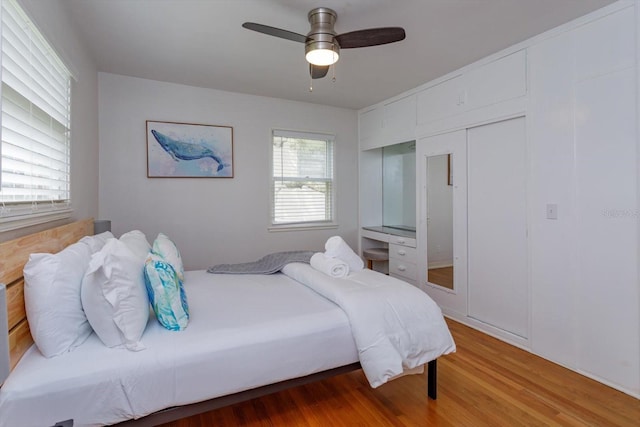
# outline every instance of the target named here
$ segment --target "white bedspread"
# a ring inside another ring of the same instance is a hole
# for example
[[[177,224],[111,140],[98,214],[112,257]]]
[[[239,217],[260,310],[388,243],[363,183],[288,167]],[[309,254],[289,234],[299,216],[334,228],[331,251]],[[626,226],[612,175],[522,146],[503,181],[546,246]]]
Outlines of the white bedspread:
[[[347,314],[359,354],[360,363],[371,386],[378,387],[404,371],[424,364],[444,354],[454,352],[456,347],[440,310],[436,303],[425,293],[405,282],[370,270],[363,270],[353,273],[342,279],[331,278],[303,263],[293,263],[286,265],[282,272],[307,286],[326,298],[338,304]]]
[[[83,345],[69,353],[49,359],[44,358],[34,345],[23,357],[0,390],[0,427],[46,427],[67,419],[75,419],[74,427],[109,424],[140,417],[168,407],[196,402],[357,362],[358,358],[347,317],[338,306],[282,274],[264,275],[215,275],[200,271],[186,272],[185,285],[191,312],[191,321],[185,331],[179,332],[164,330],[154,318],[150,320],[142,339],[147,349],[139,352],[105,347],[93,333]]]

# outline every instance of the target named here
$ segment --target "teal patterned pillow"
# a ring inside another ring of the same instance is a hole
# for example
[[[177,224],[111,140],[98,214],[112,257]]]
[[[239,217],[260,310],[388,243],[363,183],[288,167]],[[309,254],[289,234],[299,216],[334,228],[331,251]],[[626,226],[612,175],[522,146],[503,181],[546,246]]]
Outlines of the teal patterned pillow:
[[[166,329],[177,331],[184,330],[187,326],[189,319],[189,312],[186,295],[183,288],[182,283],[173,267],[161,257],[155,254],[150,254],[145,263],[144,273],[146,289],[152,306],[158,320]]]
[[[180,280],[184,282],[184,268],[180,253],[173,241],[163,233],[159,233],[154,242],[152,248],[153,253],[161,257],[173,267]]]

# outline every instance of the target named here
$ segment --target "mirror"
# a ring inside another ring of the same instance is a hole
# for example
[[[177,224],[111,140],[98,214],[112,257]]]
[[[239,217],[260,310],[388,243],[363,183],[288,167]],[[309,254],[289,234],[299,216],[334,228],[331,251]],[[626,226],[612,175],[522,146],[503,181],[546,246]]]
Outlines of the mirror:
[[[412,231],[416,231],[416,145],[414,141],[383,147],[382,154],[383,184],[383,226]]]
[[[428,271],[426,281],[453,290],[453,178],[452,161],[453,153],[427,157],[427,265]]]

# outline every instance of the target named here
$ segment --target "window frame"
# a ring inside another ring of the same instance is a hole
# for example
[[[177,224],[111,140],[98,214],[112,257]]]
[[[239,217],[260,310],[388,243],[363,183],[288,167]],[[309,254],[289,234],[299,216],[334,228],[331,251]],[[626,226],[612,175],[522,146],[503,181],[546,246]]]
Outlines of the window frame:
[[[337,195],[336,162],[336,138],[335,134],[325,132],[313,131],[304,131],[281,128],[271,128],[269,138],[269,178],[268,182],[269,188],[269,224],[268,231],[274,232],[283,231],[330,229],[338,228],[337,213]],[[274,158],[274,140],[277,136],[281,136],[295,138],[301,138],[325,141],[331,144],[332,168],[330,204],[331,204],[331,220],[319,221],[307,221],[283,223],[274,223],[275,199],[275,193]]]
[[[0,233],[49,222],[70,218],[73,212],[71,205],[71,176],[72,140],[71,136],[72,110],[71,93],[75,77],[70,68],[65,62],[62,56],[56,51],[55,47],[46,37],[24,7],[18,2],[14,0],[0,0],[12,3],[7,6],[16,9],[17,13],[23,20],[19,24],[24,24],[25,30],[32,33],[31,37],[38,40],[40,44],[51,58],[50,60],[56,63],[56,69],[64,75],[67,89],[66,98],[67,121],[66,138],[67,156],[66,160],[67,168],[67,190],[66,199],[54,200],[0,201]],[[2,94],[3,90],[2,75],[2,62],[5,52],[0,45],[0,111],[4,109]],[[0,180],[2,171],[2,143],[0,138]],[[4,4],[0,10],[0,17],[4,12]],[[17,91],[22,96],[29,99],[24,93]],[[0,21],[0,31],[4,24]],[[2,135],[2,126],[0,126],[0,136]]]

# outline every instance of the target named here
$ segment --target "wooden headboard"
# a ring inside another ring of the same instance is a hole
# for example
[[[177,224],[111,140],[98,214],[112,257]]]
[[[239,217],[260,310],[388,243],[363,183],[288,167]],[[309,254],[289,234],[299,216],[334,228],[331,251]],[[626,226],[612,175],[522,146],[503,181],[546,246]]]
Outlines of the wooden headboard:
[[[33,342],[27,321],[24,300],[24,286],[23,269],[31,253],[56,253],[85,236],[93,234],[94,222],[91,218],[29,235],[0,244],[0,283],[6,284],[6,295],[10,370],[14,367]],[[0,337],[4,334],[0,330]]]

